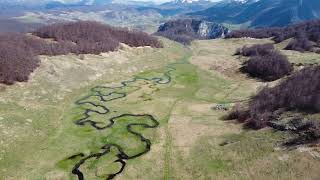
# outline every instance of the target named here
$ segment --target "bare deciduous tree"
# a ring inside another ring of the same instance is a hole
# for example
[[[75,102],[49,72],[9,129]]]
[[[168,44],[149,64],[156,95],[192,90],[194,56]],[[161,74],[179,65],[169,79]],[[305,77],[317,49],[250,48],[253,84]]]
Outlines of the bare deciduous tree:
[[[250,29],[233,31],[226,36],[226,38],[240,38],[244,37],[259,38],[257,39],[264,38],[270,38],[272,37],[274,41],[278,43],[288,39],[293,38],[293,39],[286,48],[286,49],[302,51],[311,51],[314,45],[316,46],[320,46],[320,20],[315,20],[291,25],[287,27],[281,28],[267,28],[251,30]]]
[[[282,109],[280,113],[284,111],[298,111],[312,113],[320,113],[320,66],[315,66],[313,67],[307,67],[300,71],[295,73],[283,81],[278,85],[274,87],[270,88],[265,88],[261,90],[258,94],[253,97],[249,103],[248,108],[236,109],[230,117],[238,119],[242,122],[246,122],[247,126],[256,129],[264,128],[269,121],[273,121],[279,114],[278,111]],[[319,132],[319,129],[316,131]]]
[[[20,33],[0,33],[0,83],[12,84],[16,81],[27,81],[30,74],[32,72],[38,67],[39,62],[38,55],[61,55],[70,53],[81,54],[97,54],[104,52],[113,51],[117,49],[120,43],[124,43],[130,46],[136,47],[141,46],[162,47],[162,45],[156,38],[152,37],[145,33],[132,31],[122,28],[117,28],[101,24],[96,22],[84,21],[79,21],[81,22],[56,24],[41,28],[32,33],[40,38]],[[46,40],[43,38],[49,38],[55,41]]]

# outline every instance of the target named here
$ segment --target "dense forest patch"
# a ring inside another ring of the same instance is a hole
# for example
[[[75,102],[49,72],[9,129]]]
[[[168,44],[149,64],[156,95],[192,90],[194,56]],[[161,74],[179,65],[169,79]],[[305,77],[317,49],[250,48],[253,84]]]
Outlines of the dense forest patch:
[[[69,42],[75,43],[76,49],[70,49],[71,52],[79,53],[83,53],[98,54],[104,52],[112,51],[118,48],[120,42],[128,45],[132,47],[147,46],[155,47],[157,48],[162,47],[161,43],[155,38],[150,36],[146,33],[135,31],[131,31],[127,29],[123,28],[114,27],[96,22],[86,21],[79,21],[81,22],[66,23],[62,23],[54,24],[49,26],[43,27],[34,32],[33,31],[33,35],[43,38],[50,38],[62,44]]]
[[[12,84],[16,81],[20,82],[27,81],[30,73],[34,71],[34,69],[38,67],[39,61],[34,55],[33,51],[22,44],[21,45],[24,36],[19,37],[18,38],[19,34],[0,34],[0,83]]]
[[[21,33],[0,33],[0,83],[8,84],[12,84],[17,81],[27,81],[30,74],[38,67],[39,63],[38,55],[61,55],[70,53],[81,54],[98,54],[102,52],[115,51],[121,42],[133,47],[146,46],[157,47],[162,47],[161,43],[156,38],[152,37],[145,33],[132,31],[122,28],[113,27],[95,22],[81,21],[82,22],[66,23],[60,23],[41,28],[34,32],[30,35]]]

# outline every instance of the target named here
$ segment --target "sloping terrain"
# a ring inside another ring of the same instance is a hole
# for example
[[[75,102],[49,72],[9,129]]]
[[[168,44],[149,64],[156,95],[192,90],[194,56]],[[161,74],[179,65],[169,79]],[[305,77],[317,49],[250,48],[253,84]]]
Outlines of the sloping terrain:
[[[118,49],[121,43],[125,44],[132,47],[148,46],[153,47],[162,47],[161,43],[156,38],[152,37],[147,34],[142,32],[132,31],[122,28],[118,28],[105,25],[96,22],[84,21],[79,22],[69,23],[60,23],[40,28],[31,34],[15,33],[0,33],[0,51],[1,49],[0,62],[1,66],[0,70],[0,83],[11,84],[17,81],[27,81],[30,74],[32,72],[38,67],[38,55],[60,55],[72,53],[77,54],[98,54],[105,52],[114,51]]]
[[[120,51],[80,57],[76,55],[40,56],[41,66],[33,73],[29,82],[16,84],[12,86],[1,86],[0,97],[0,143],[2,148],[0,152],[0,176],[5,179],[76,179],[82,176],[86,179],[103,179],[114,177],[118,179],[299,179],[316,179],[319,175],[319,147],[302,146],[290,151],[279,144],[291,134],[266,129],[259,131],[245,131],[240,124],[223,121],[223,117],[228,114],[227,110],[236,103],[245,101],[264,84],[239,72],[243,59],[233,55],[237,48],[252,44],[272,43],[267,39],[225,39],[194,41],[189,49],[177,43],[163,39],[164,49],[122,47]],[[287,55],[290,62],[306,63],[319,62],[319,54],[280,50]]]
[[[316,0],[260,0],[258,1],[246,1],[245,3],[238,1],[233,1],[221,2],[214,6],[203,11],[192,13],[189,15],[194,16],[199,16],[203,17],[208,20],[221,23],[222,22],[228,23],[237,24],[249,23],[249,26],[254,27],[279,27],[285,26],[289,24],[307,20],[316,19],[320,17],[320,2]]]
[[[225,38],[239,38],[243,37],[260,38],[258,39],[265,38],[271,38],[277,43],[281,43],[284,45],[283,49],[290,50],[294,50],[302,52],[308,51],[315,52],[320,52],[318,46],[319,48],[320,36],[320,20],[313,20],[311,21],[307,21],[291,25],[281,28],[273,28],[251,29],[237,30],[230,33]],[[289,41],[289,43],[286,42]]]

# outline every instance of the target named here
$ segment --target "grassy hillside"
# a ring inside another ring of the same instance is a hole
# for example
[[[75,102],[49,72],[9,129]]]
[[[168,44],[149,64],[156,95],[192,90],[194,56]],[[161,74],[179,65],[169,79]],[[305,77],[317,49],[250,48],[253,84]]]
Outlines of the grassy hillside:
[[[0,72],[0,83],[9,84],[7,85],[14,84],[16,81],[21,82],[27,81],[31,73],[38,67],[39,63],[38,56],[41,55],[53,56],[58,55],[66,55],[71,53],[76,54],[94,54],[98,55],[104,52],[115,51],[119,49],[121,43],[133,47],[139,47],[148,46],[156,48],[161,48],[162,44],[154,37],[142,32],[134,31],[123,28],[109,26],[93,21],[77,21],[79,22],[65,23],[59,23],[39,28],[31,34],[15,33],[0,33],[0,61],[1,67]]]
[[[290,151],[281,147],[280,142],[289,137],[289,134],[266,129],[259,131],[245,131],[240,124],[222,121],[228,113],[225,109],[230,109],[235,103],[245,101],[256,92],[263,83],[249,78],[238,70],[243,60],[233,55],[237,49],[245,45],[259,44],[271,42],[267,39],[258,40],[252,39],[219,39],[217,40],[196,41],[188,48],[167,40],[162,40],[165,48],[161,49],[124,47],[121,51],[81,57],[74,55],[67,55],[50,57],[42,56],[40,66],[32,75],[29,83],[18,83],[9,87],[1,86],[0,99],[0,141],[2,148],[0,152],[0,177],[7,179],[77,179],[71,172],[76,163],[91,155],[106,152],[102,147],[108,144],[118,144],[126,154],[131,156],[145,150],[146,146],[138,137],[129,132],[126,126],[131,123],[147,124],[152,126],[152,121],[147,117],[138,118],[128,117],[118,119],[112,127],[100,131],[93,128],[91,123],[84,123],[82,127],[74,123],[83,118],[84,112],[89,108],[100,113],[104,112],[103,105],[111,110],[108,114],[90,113],[90,121],[99,122],[97,126],[104,127],[110,118],[125,114],[150,114],[160,123],[157,127],[136,126],[131,128],[152,142],[150,151],[139,157],[126,160],[125,170],[115,179],[265,179],[316,179],[319,175],[318,168],[320,164],[319,147],[300,147]],[[90,158],[78,168],[86,179],[105,179],[108,175],[117,173],[121,167],[121,163],[115,163],[119,149],[114,147],[107,154],[98,159]],[[286,50],[281,50],[289,55],[289,62],[307,62],[319,61],[320,55],[308,53],[304,55]],[[110,91],[107,87],[120,87],[122,81],[127,81],[128,86]],[[78,101],[90,101],[99,107],[89,104],[74,104]],[[101,95],[108,100],[101,102]],[[155,77],[161,77],[163,81],[158,81]],[[124,92],[125,97],[117,99]]]

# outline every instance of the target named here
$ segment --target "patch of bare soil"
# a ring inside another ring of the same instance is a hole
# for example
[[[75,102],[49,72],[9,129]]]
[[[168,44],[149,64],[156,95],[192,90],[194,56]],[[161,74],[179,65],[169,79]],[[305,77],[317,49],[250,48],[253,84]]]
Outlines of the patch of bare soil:
[[[232,124],[228,124],[220,120],[220,116],[222,116],[224,112],[219,112],[211,110],[213,104],[209,103],[184,102],[182,103],[178,103],[170,118],[168,127],[173,139],[172,144],[187,155],[190,149],[195,145],[199,138],[203,136],[214,137],[218,138],[219,137],[229,133],[240,133],[242,128],[238,125]],[[189,111],[186,113],[182,110]]]

